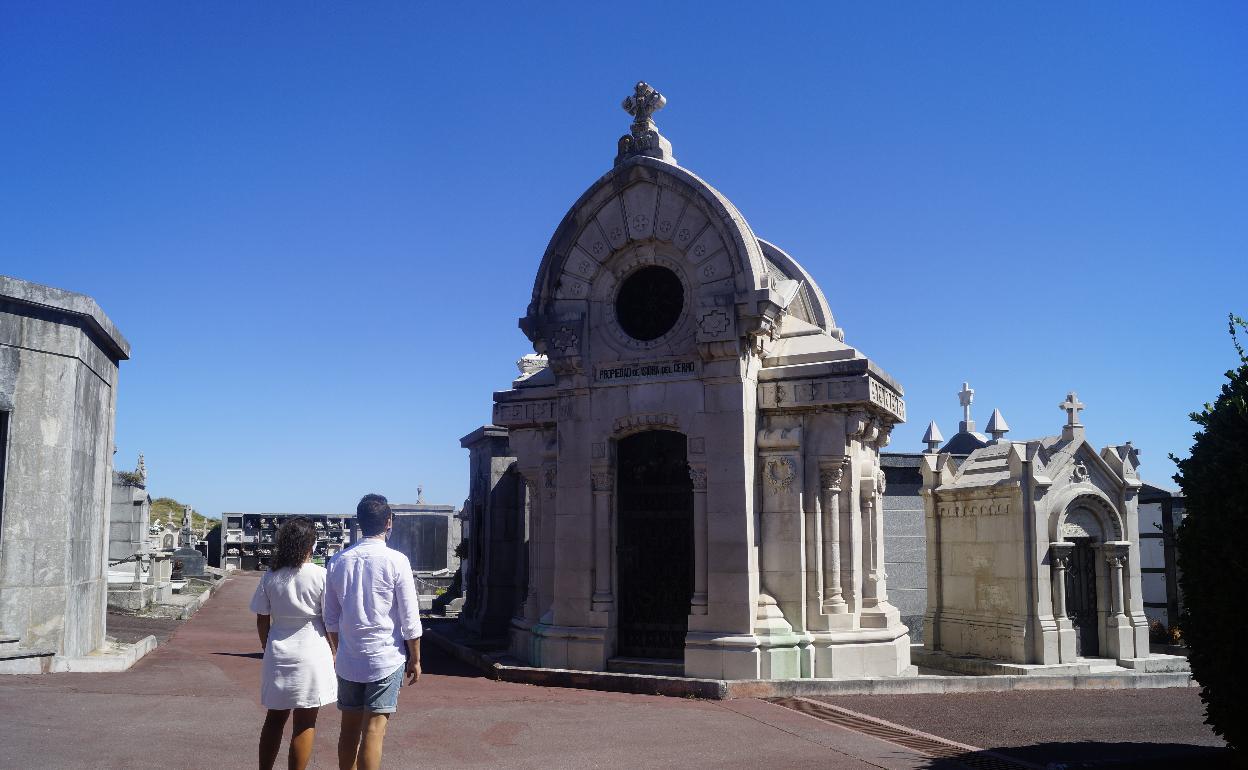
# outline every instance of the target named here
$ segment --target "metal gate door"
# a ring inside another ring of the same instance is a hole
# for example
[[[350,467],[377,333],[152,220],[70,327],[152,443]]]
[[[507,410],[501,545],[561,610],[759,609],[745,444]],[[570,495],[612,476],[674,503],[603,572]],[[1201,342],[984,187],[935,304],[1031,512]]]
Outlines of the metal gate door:
[[[669,431],[649,431],[620,440],[617,455],[617,569],[619,604],[617,656],[682,660],[692,589],[692,566],[693,492],[686,459],[686,436]]]
[[[1069,538],[1075,545],[1071,557],[1071,563],[1066,575],[1066,593],[1067,611],[1076,632],[1076,655],[1088,657],[1099,655],[1099,620],[1097,608],[1095,557],[1091,538]]]

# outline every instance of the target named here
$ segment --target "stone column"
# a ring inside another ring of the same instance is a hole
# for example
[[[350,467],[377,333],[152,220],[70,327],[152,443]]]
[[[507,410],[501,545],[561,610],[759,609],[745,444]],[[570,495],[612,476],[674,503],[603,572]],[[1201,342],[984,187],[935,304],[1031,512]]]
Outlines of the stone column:
[[[869,515],[871,526],[871,547],[872,569],[871,578],[874,583],[874,593],[876,605],[888,605],[887,584],[887,574],[885,564],[885,548],[883,518],[883,501],[882,497],[885,487],[885,481],[883,471],[877,467],[875,471],[874,483],[869,496]],[[878,462],[878,453],[874,459]]]
[[[612,610],[613,596],[611,584],[612,570],[611,550],[612,540],[613,476],[610,466],[593,468],[591,477],[592,487],[594,525],[593,529],[594,547],[594,560],[592,610],[596,612]]]
[[[1076,649],[1076,636],[1073,624],[1067,614],[1066,577],[1074,545],[1068,541],[1050,542],[1050,570],[1052,581],[1053,613],[1058,635],[1058,660],[1063,663],[1075,662],[1077,658]]]
[[[1126,618],[1123,609],[1123,592],[1122,583],[1123,563],[1126,557],[1116,549],[1108,549],[1106,553],[1107,563],[1110,568],[1111,607],[1110,612],[1112,618]]]
[[[539,559],[539,549],[541,525],[541,499],[536,478],[528,474],[522,474],[524,485],[527,495],[526,506],[529,521],[527,555],[527,593],[523,606],[523,617],[530,622],[536,622],[539,616],[539,597],[537,567]]]
[[[706,615],[708,610],[707,577],[708,524],[707,519],[707,471],[705,466],[700,464],[690,464],[689,473],[693,488],[693,506],[694,528],[693,539],[694,561],[693,590],[690,605],[690,615]]]
[[[1053,608],[1054,619],[1059,620],[1068,620],[1066,610],[1066,571],[1069,565],[1070,554],[1073,549],[1073,544],[1065,542],[1055,542],[1050,544],[1051,557]]]
[[[1123,573],[1130,546],[1130,542],[1109,542],[1104,544],[1103,551],[1108,569],[1110,609],[1106,624],[1107,639],[1106,650],[1101,653],[1120,660],[1136,657],[1130,618],[1126,615],[1124,605]]]
[[[841,553],[841,514],[840,510],[841,484],[848,459],[842,457],[824,459],[820,464],[820,475],[824,569],[824,583],[829,593],[824,598],[822,610],[824,614],[845,614],[850,609],[842,594]]]

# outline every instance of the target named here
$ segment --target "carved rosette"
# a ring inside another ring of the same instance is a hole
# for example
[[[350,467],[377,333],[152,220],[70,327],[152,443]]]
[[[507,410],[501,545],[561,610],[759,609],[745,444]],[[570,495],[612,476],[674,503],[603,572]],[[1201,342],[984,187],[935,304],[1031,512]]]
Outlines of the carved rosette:
[[[797,475],[796,464],[793,458],[786,456],[770,457],[766,462],[764,470],[764,476],[769,485],[777,491],[787,491],[791,486]]]
[[[1071,471],[1071,479],[1072,483],[1080,483],[1088,480],[1089,476],[1089,472],[1085,464],[1081,459],[1080,461],[1076,461]]]

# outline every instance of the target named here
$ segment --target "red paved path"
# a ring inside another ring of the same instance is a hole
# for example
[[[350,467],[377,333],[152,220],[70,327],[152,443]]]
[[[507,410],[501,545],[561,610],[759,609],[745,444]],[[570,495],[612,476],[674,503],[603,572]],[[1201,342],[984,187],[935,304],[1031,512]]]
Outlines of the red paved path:
[[[945,767],[895,745],[757,700],[715,702],[542,687],[491,681],[428,646],[422,683],[404,690],[386,744],[386,767],[653,768],[792,768]],[[0,768],[254,768],[255,743],[264,710],[258,705],[259,656],[253,616],[246,610],[257,577],[234,575],[192,620],[177,630],[169,641],[126,673],[0,676]],[[828,699],[840,705],[973,745],[1014,747],[1013,756],[1041,762],[1060,757],[1098,757],[1157,754],[1139,744],[1218,744],[1203,724],[1194,690],[859,697]],[[313,768],[332,768],[339,721],[336,708],[322,708]],[[1110,742],[1136,742],[1134,746],[1069,745],[1108,733]],[[1209,766],[1208,756],[1192,760]]]
[[[791,768],[916,767],[924,763],[909,751],[760,701],[713,702],[540,687],[490,681],[428,647],[425,674],[418,686],[404,690],[386,742],[386,767],[489,767],[562,768],[757,767],[765,764]],[[245,610],[257,577],[235,576],[167,643],[124,673],[0,677],[0,768],[241,768],[255,765],[255,743],[264,710],[258,705],[259,663],[253,616]],[[332,768],[339,721],[335,707],[322,708],[313,767]]]

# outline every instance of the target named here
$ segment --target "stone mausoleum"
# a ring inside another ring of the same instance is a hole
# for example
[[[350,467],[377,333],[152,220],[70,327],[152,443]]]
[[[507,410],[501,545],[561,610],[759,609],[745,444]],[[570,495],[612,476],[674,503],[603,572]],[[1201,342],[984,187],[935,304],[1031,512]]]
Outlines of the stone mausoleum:
[[[113,482],[114,421],[119,362],[129,358],[130,345],[91,297],[0,275],[0,671],[40,671],[56,666],[48,658],[77,658],[101,648],[105,637],[110,508]]]
[[[511,625],[512,654],[535,665],[591,670],[670,670],[692,677],[737,679],[903,675],[911,671],[908,630],[887,595],[879,452],[905,414],[901,386],[846,341],[813,277],[779,247],[758,237],[731,201],[679,164],[651,118],[666,100],[643,82],[623,104],[634,118],[629,134],[620,139],[614,167],[584,192],[559,224],[541,260],[528,311],[519,323],[536,351],[510,389],[495,394],[494,424],[506,430],[506,448],[523,483],[526,591]]]
[[[977,447],[968,442],[954,447],[971,449],[960,465],[949,448],[938,451],[939,438],[929,430],[930,451],[922,457],[922,494],[926,512],[927,598],[922,664],[974,673],[1087,673],[1097,666],[1116,666],[1142,670],[1182,669],[1186,661],[1172,656],[1150,656],[1147,619],[1144,613],[1137,506],[1141,487],[1138,453],[1129,442],[1097,449],[1086,438],[1078,413],[1085,407],[1072,391],[1060,406],[1068,415],[1060,435],[1025,441],[1005,440],[1008,427],[997,411],[987,425],[991,440],[979,434]]]

